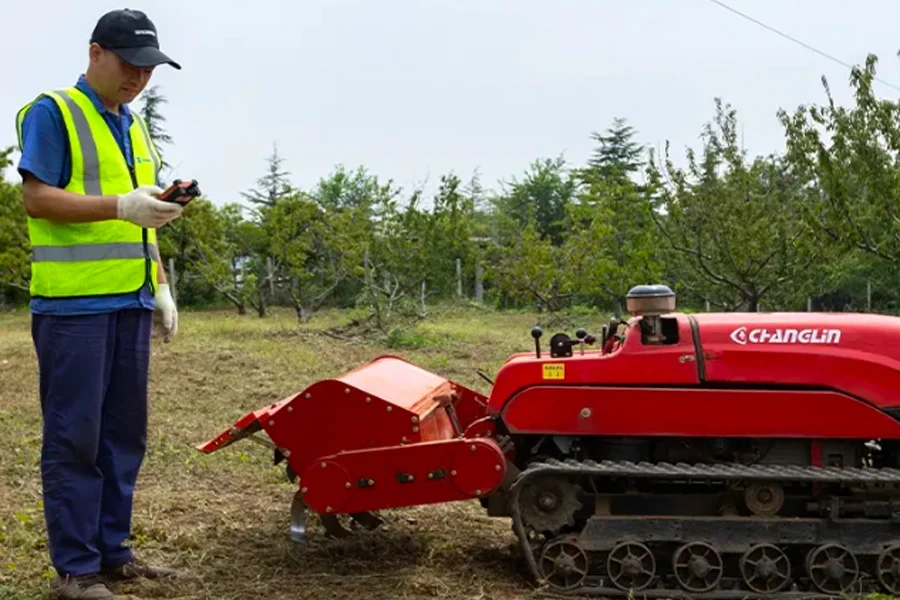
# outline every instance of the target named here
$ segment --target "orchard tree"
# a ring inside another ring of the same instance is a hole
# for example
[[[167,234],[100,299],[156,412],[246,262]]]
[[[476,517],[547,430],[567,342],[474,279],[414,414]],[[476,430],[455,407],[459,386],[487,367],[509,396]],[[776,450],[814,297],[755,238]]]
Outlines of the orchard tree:
[[[419,208],[420,191],[414,192],[404,208],[400,206],[396,193],[392,192],[378,195],[373,206],[375,220],[371,233],[362,242],[363,265],[355,271],[362,288],[358,301],[369,308],[377,329],[386,334],[398,319],[423,316],[421,294],[422,284],[430,273],[429,248],[429,233],[432,216]]]
[[[898,214],[898,199],[900,195],[900,165],[897,160],[900,149],[900,104],[896,100],[876,98],[873,89],[877,57],[869,55],[864,66],[852,69],[850,81],[856,103],[849,108],[837,105],[832,97],[827,81],[823,76],[827,105],[800,106],[791,114],[784,110],[779,111],[779,117],[786,131],[787,143],[787,159],[793,176],[803,183],[808,197],[809,218],[831,240],[846,249],[858,249],[878,258],[884,266],[893,269],[900,254],[900,218]]]
[[[598,299],[604,298],[612,303],[617,316],[621,315],[628,290],[635,284],[658,281],[662,274],[664,250],[658,242],[659,233],[651,217],[651,205],[645,190],[632,179],[643,166],[643,147],[634,141],[635,130],[622,119],[615,119],[604,135],[594,132],[593,136],[599,143],[587,165],[577,171],[580,190],[569,219],[572,224],[572,231],[566,244],[585,245],[576,255],[586,257],[594,263],[590,268],[591,276],[580,282],[581,289]]]
[[[500,195],[495,201],[498,214],[501,218],[501,230],[504,237],[514,234],[530,223],[534,223],[534,228],[542,239],[548,239],[554,246],[562,245],[566,228],[566,216],[568,207],[574,198],[577,182],[573,175],[567,171],[565,160],[561,157],[554,159],[546,159],[534,161],[522,181],[513,178],[509,185],[509,190]]]
[[[378,177],[368,172],[364,166],[358,166],[354,171],[349,171],[342,165],[338,165],[335,170],[319,180],[313,194],[315,201],[326,209],[357,209],[368,218],[376,206],[382,205],[384,200],[390,198],[396,198],[400,192],[389,179],[386,183],[379,182]]]
[[[601,275],[606,272],[605,265],[586,256],[585,251],[589,244],[569,243],[558,246],[553,245],[550,238],[542,236],[537,222],[529,221],[521,233],[510,244],[494,250],[495,256],[488,273],[498,290],[511,300],[531,302],[538,312],[557,312],[570,305],[572,298],[580,292],[588,277]],[[597,227],[602,228],[603,224],[598,222]]]
[[[30,281],[30,243],[28,234],[26,214],[23,205],[21,184],[13,184],[6,181],[5,170],[12,164],[10,157],[14,148],[11,147],[0,151],[0,300],[5,299],[16,303],[26,300]]]
[[[213,290],[233,304],[239,314],[246,314],[248,305],[252,306],[260,316],[264,316],[266,307],[263,297],[263,282],[254,266],[260,261],[251,248],[254,239],[255,225],[246,222],[242,217],[240,205],[232,204],[219,208],[208,199],[199,198],[188,204],[179,220],[162,227],[159,232],[161,255],[183,255],[183,265],[176,282],[176,290],[180,300],[186,297],[187,303],[198,302],[208,288]]]
[[[738,144],[735,110],[716,99],[716,119],[704,129],[702,154],[698,162],[693,149],[687,152],[688,172],[675,168],[667,156],[663,167],[658,167],[652,159],[648,171],[658,207],[651,213],[671,248],[685,255],[691,268],[684,273],[683,283],[695,294],[729,310],[757,311],[763,298],[777,298],[780,303],[796,302],[810,293],[814,279],[814,267],[824,255],[824,250],[817,245],[811,228],[805,220],[802,197],[783,166],[776,159],[758,157],[749,162]]]
[[[329,298],[337,287],[351,275],[354,265],[359,263],[357,233],[353,227],[359,223],[351,209],[326,211],[306,194],[299,192],[290,197],[280,199],[270,211],[266,226],[266,236],[270,243],[270,251],[275,263],[275,270],[284,277],[287,294],[300,322],[305,323]]]
[[[421,233],[425,236],[429,264],[427,276],[429,286],[442,295],[455,295],[457,282],[455,261],[459,260],[467,276],[473,274],[475,263],[478,258],[476,248],[470,239],[474,236],[475,218],[475,198],[467,193],[462,187],[460,179],[452,173],[441,177],[441,183],[438,191],[434,198],[432,213],[421,220],[427,229]]]
[[[634,284],[660,281],[665,250],[659,242],[660,236],[651,216],[651,205],[647,197],[634,182],[625,177],[599,177],[585,183],[585,190],[571,210],[572,229],[564,245],[573,249],[573,255],[585,258],[585,276],[575,283],[582,293],[589,294],[596,303],[603,299],[612,304],[616,315],[621,316],[625,303],[625,295]]]

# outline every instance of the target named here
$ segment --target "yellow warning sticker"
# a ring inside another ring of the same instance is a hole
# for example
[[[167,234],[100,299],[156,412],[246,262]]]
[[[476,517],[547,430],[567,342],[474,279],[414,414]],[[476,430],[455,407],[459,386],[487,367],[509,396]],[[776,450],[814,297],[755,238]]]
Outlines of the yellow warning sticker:
[[[565,364],[543,364],[543,379],[557,380],[561,380],[565,378]]]

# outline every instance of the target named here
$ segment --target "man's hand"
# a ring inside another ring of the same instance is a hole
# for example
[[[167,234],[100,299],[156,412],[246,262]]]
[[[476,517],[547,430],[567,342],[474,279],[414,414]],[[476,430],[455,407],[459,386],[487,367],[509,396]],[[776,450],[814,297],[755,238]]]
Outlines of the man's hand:
[[[161,201],[153,197],[161,194],[164,190],[156,186],[142,186],[132,191],[118,197],[117,210],[117,217],[122,220],[126,220],[146,228],[159,228],[182,214],[183,207],[175,203]]]
[[[168,343],[177,332],[178,326],[178,314],[176,305],[167,283],[161,283],[158,287],[155,298],[156,309],[161,312],[162,322],[165,332],[164,341]]]

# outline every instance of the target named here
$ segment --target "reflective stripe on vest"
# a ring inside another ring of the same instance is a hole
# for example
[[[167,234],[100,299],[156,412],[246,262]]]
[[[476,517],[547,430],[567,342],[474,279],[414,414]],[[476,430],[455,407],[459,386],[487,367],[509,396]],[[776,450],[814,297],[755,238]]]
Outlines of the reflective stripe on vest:
[[[144,246],[142,242],[121,242],[119,243],[105,243],[75,246],[37,246],[32,249],[32,262],[61,262],[94,261],[112,259],[144,259]],[[157,247],[149,244],[150,255],[158,262],[159,258]]]
[[[115,220],[87,223],[61,223],[27,217],[32,250],[31,294],[35,297],[75,297],[98,296],[135,292],[148,283],[153,291],[156,287],[159,256],[155,229],[144,229],[130,222]],[[134,154],[134,168],[130,170],[120,149],[103,117],[87,96],[75,88],[43,94],[56,102],[68,133],[71,162],[71,176],[64,189],[77,194],[110,196],[124,194],[141,185],[156,185],[161,161],[142,119],[136,114],[128,132]],[[19,111],[17,120],[20,148],[22,137],[21,126],[32,102]]]

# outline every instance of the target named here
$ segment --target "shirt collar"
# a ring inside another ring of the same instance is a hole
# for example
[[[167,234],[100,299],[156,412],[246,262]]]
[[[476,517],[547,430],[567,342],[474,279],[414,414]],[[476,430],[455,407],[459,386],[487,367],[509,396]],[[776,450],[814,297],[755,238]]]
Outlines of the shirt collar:
[[[92,102],[97,110],[101,113],[108,113],[115,116],[115,114],[106,107],[102,102],[99,97],[90,85],[84,75],[80,75],[76,84],[76,88],[85,93]],[[120,104],[120,117],[130,118],[131,116],[130,108],[128,104]]]

